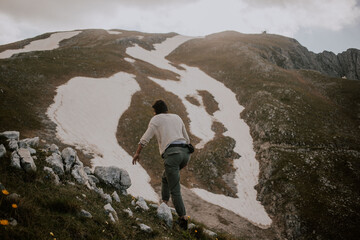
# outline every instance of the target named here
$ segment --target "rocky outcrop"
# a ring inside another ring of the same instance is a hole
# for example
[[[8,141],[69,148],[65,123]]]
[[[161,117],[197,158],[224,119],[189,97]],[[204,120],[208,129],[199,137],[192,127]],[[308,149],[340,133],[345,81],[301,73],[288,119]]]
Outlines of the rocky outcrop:
[[[108,167],[104,167],[98,166],[97,168],[96,166],[94,173],[97,178],[102,182],[108,185],[115,187],[116,189],[123,190],[128,189],[131,185],[131,180],[127,171],[114,166]]]
[[[37,169],[35,164],[33,158],[32,158],[29,150],[25,148],[21,148],[17,151],[20,158],[20,164],[21,166],[27,173],[36,172]]]
[[[336,55],[332,52],[327,51],[317,54],[309,51],[295,40],[292,41],[294,42],[289,45],[281,47],[275,46],[255,45],[254,47],[258,48],[261,57],[282,68],[287,69],[306,69],[318,71],[326,75],[333,77],[346,77],[347,79],[360,80],[360,50],[356,49],[349,49]]]

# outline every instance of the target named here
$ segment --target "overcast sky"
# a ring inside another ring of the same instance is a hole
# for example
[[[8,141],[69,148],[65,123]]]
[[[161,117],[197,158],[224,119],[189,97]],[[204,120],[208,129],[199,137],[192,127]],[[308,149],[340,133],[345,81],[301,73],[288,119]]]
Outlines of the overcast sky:
[[[134,30],[159,33],[172,32],[193,36],[202,36],[227,30],[233,30],[244,33],[260,33],[265,30],[269,33],[273,33],[295,38],[303,45],[312,51],[317,53],[326,50],[338,53],[350,48],[360,49],[360,0],[0,0],[0,45],[39,35],[46,32],[92,28]]]

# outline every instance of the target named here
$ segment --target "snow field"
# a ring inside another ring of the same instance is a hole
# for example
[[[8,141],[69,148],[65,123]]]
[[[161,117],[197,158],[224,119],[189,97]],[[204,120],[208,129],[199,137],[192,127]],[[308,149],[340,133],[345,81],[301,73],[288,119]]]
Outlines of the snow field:
[[[13,55],[19,53],[35,51],[42,51],[51,50],[55,49],[59,47],[59,44],[62,40],[71,38],[77,35],[83,31],[72,31],[70,32],[64,32],[54,33],[50,35],[50,37],[43,39],[32,41],[32,42],[21,49],[12,49],[4,51],[0,53],[0,59],[10,58]]]
[[[197,68],[181,65],[186,70],[180,70],[169,64],[165,57],[180,45],[191,38],[178,35],[154,46],[156,50],[152,51],[148,51],[138,46],[127,48],[126,53],[131,56],[148,62],[156,67],[172,71],[180,75],[180,81],[164,80],[153,78],[150,79],[160,85],[167,91],[174,93],[180,98],[185,106],[191,121],[190,126],[190,131],[202,141],[195,147],[202,148],[208,141],[212,140],[215,134],[211,129],[212,122],[215,120],[221,122],[229,130],[223,134],[236,140],[236,145],[234,151],[240,154],[242,158],[234,160],[234,167],[236,168],[235,179],[237,186],[237,198],[233,198],[222,195],[212,193],[202,189],[192,189],[198,196],[211,203],[215,204],[232,211],[248,220],[258,226],[265,228],[269,227],[272,222],[261,203],[255,199],[257,193],[254,187],[258,183],[259,165],[256,159],[249,127],[246,124],[240,117],[240,113],[244,108],[237,102],[235,94],[223,84],[207,75]],[[198,90],[205,90],[212,94],[219,105],[219,110],[214,113],[214,116],[210,116],[205,110],[203,104],[196,106],[187,101],[185,97],[189,95],[199,99]]]
[[[97,166],[115,166],[125,169],[131,177],[132,185],[127,191],[134,196],[141,196],[149,200],[157,202],[159,198],[149,183],[150,178],[146,171],[138,164],[132,166],[132,157],[123,149],[118,144],[116,137],[118,122],[121,116],[130,106],[132,94],[140,90],[140,88],[133,75],[121,72],[107,78],[96,78],[77,77],[73,78],[68,82],[57,89],[57,93],[54,100],[54,104],[49,107],[47,114],[51,120],[57,124],[57,137],[67,144],[76,146],[77,149],[83,149],[90,153],[94,153],[94,158],[91,160],[93,168]]]

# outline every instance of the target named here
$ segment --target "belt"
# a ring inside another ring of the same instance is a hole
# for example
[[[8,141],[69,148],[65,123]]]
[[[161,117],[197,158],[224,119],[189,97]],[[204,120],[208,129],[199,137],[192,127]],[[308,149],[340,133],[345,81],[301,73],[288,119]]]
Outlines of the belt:
[[[170,144],[166,149],[174,147],[178,147],[187,148],[188,146],[188,144]]]
[[[162,153],[161,157],[164,158],[164,154],[167,149],[174,147],[178,147],[187,148],[188,146],[188,144],[170,144],[165,150],[163,154]]]

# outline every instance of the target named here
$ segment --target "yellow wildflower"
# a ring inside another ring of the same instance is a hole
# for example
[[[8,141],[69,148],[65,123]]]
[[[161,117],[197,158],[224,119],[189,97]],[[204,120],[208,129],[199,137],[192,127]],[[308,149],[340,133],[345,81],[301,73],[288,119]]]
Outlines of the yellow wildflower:
[[[0,220],[0,224],[5,226],[8,225],[9,225],[9,224],[8,220]]]
[[[190,219],[190,216],[188,216],[188,219]]]
[[[2,193],[5,195],[8,195],[10,193],[5,189],[3,191],[2,189]]]
[[[12,204],[12,208],[16,209],[17,208],[18,208],[17,204]]]
[[[50,232],[50,235],[54,237],[54,233],[52,232]]]
[[[197,230],[195,228],[195,233],[197,233]]]

